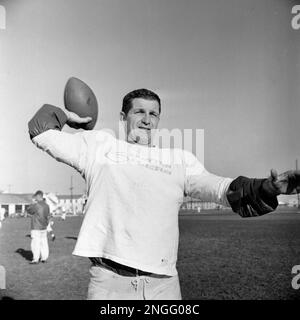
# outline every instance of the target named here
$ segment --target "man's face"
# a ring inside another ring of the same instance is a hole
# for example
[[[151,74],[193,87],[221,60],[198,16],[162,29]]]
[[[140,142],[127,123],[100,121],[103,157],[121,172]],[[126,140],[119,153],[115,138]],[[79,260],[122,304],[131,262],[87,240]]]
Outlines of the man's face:
[[[151,130],[156,129],[158,125],[160,117],[159,110],[159,103],[155,100],[148,100],[141,98],[136,98],[131,101],[132,106],[130,110],[126,115],[121,112],[121,118],[126,121],[127,129],[127,141],[131,143],[137,143],[143,145],[151,145]]]

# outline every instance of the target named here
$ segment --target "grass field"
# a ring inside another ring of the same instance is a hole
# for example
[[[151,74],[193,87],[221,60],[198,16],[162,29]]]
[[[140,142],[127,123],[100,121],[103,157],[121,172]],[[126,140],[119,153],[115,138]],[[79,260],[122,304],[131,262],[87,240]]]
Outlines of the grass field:
[[[293,289],[291,285],[292,275],[291,270],[294,265],[300,265],[300,213],[287,212],[282,213],[276,212],[259,218],[243,219],[231,213],[225,213],[215,212],[211,214],[191,215],[181,215],[179,219],[180,233],[180,240],[178,262],[178,270],[181,284],[183,299],[300,299],[300,290]],[[0,290],[0,298],[27,299],[45,299],[64,300],[85,299],[89,277],[89,260],[71,255],[81,223],[82,217],[70,217],[65,221],[55,218],[55,227],[56,238],[54,242],[49,241],[50,249],[50,256],[48,264],[28,265],[31,258],[30,243],[30,219],[24,218],[6,219],[0,231],[0,264],[6,268],[6,290]]]

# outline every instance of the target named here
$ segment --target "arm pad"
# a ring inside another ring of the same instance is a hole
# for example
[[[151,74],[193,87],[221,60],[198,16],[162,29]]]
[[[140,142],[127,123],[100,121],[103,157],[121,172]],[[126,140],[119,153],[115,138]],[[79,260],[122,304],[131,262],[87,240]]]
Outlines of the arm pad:
[[[273,211],[277,208],[278,204],[277,197],[268,195],[263,188],[263,183],[268,179],[253,179],[241,176],[240,176],[231,182],[227,194],[227,199],[233,211],[237,213],[243,217],[247,217],[260,216],[268,213]]]
[[[30,138],[32,139],[36,136],[50,129],[61,130],[67,120],[66,114],[60,108],[47,104],[46,104],[41,107],[30,121],[29,120],[28,126]]]

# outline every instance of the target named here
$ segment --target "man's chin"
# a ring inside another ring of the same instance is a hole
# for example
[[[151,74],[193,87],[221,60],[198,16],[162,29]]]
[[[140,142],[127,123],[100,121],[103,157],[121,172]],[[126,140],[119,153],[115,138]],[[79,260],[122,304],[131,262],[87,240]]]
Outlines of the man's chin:
[[[141,136],[137,136],[135,142],[136,140],[136,143],[143,145],[149,145],[151,141],[149,137]]]
[[[136,143],[142,145],[149,145],[151,142],[151,137],[146,134],[141,134],[139,135],[135,135],[133,136],[129,135],[128,138],[128,142],[132,143]]]

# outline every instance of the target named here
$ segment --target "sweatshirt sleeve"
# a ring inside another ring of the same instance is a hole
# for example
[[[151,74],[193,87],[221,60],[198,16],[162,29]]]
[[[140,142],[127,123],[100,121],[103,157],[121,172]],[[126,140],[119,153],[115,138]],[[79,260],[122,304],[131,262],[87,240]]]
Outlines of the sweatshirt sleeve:
[[[251,217],[260,216],[274,211],[278,205],[277,197],[268,195],[264,192],[263,185],[266,179],[257,179],[240,176],[235,179],[221,177],[213,174],[209,173],[194,155],[186,152],[185,154],[186,178],[185,186],[186,194],[194,198],[206,201],[218,203],[226,206],[230,206],[234,212],[239,214],[242,217]]]
[[[186,151],[184,152],[185,174],[185,194],[193,198],[201,200],[207,202],[212,202],[220,204],[226,206],[230,206],[226,196],[228,188],[233,179],[229,178],[226,178],[212,174],[205,169],[203,165],[192,153]]]

